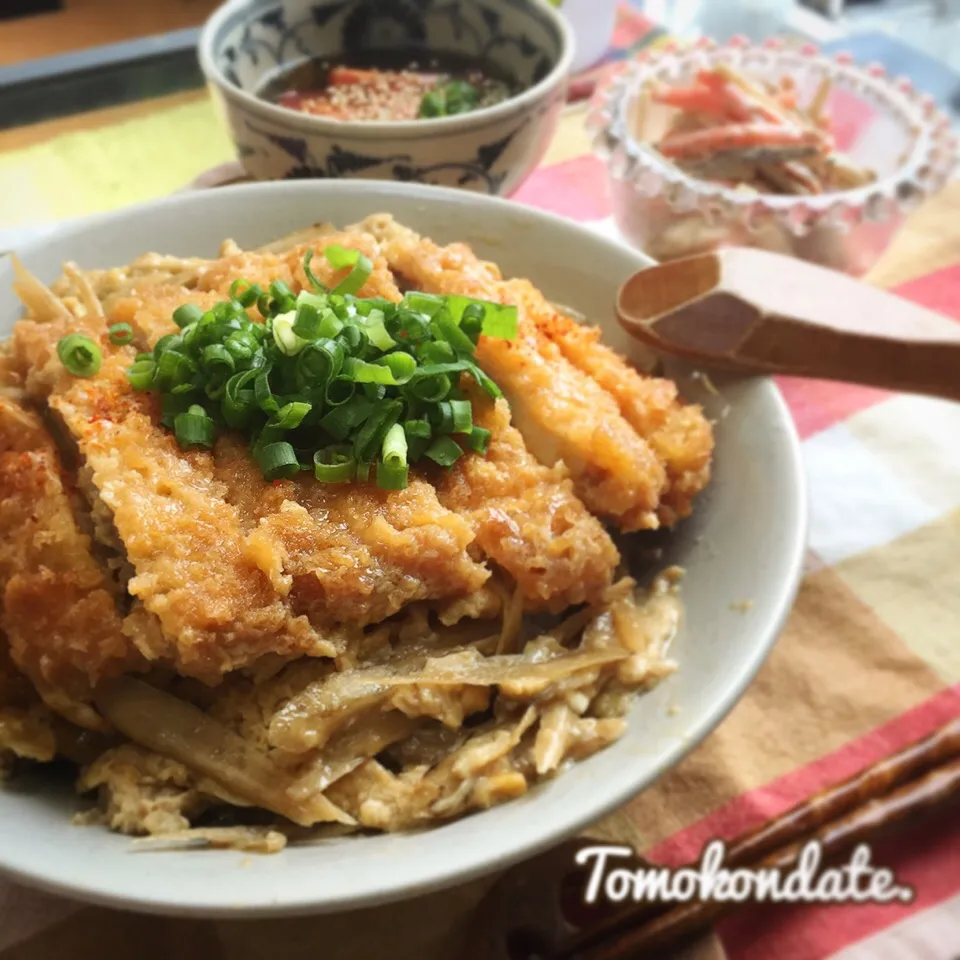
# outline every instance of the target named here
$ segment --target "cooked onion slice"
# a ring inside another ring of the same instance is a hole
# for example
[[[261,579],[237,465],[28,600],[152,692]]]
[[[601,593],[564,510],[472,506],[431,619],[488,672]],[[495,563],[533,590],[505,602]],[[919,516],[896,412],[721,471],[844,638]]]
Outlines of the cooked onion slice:
[[[223,725],[192,705],[138,680],[124,677],[102,685],[96,695],[97,706],[117,729],[136,743],[179,762],[253,804],[276,812],[305,827],[324,820],[352,824],[354,820],[319,793],[300,799],[294,798],[288,792],[292,779],[268,757]]]
[[[624,660],[629,654],[623,648],[572,652],[536,662],[522,655],[483,656],[474,650],[469,649],[442,657],[422,659],[409,663],[374,666],[333,675],[308,687],[275,715],[270,728],[270,743],[284,750],[301,751],[318,746],[328,725],[323,719],[341,711],[349,710],[353,702],[373,698],[398,686],[420,684],[443,686],[449,685],[498,686],[508,696],[523,697],[535,696],[551,685],[581,671],[598,668]]]

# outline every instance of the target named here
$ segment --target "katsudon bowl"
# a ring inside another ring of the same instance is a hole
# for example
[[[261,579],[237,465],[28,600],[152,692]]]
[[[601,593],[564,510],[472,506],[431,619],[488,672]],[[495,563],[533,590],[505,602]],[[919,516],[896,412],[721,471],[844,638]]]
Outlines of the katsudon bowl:
[[[688,400],[700,403],[715,424],[716,449],[713,479],[688,518],[667,533],[631,535],[625,554],[632,574],[643,582],[671,563],[684,567],[682,625],[670,651],[679,669],[633,703],[623,738],[517,799],[429,830],[332,838],[261,856],[230,850],[178,850],[133,853],[131,839],[95,826],[73,826],[71,816],[88,805],[76,796],[71,782],[39,766],[0,788],[0,869],[18,881],[85,900],[156,913],[228,917],[325,912],[401,899],[492,872],[558,842],[622,805],[673,766],[720,722],[751,682],[784,625],[800,579],[807,513],[798,441],[788,412],[774,384],[765,378],[714,380],[715,388],[683,365],[666,365]],[[23,264],[43,281],[52,282],[69,259],[91,269],[125,263],[144,251],[212,257],[227,236],[251,248],[315,222],[351,223],[382,211],[440,242],[465,241],[511,274],[530,278],[550,298],[600,325],[605,341],[643,366],[652,361],[614,322],[613,303],[619,284],[648,263],[643,255],[563,219],[494,198],[418,185],[298,182],[248,185],[179,196],[79,223],[19,251]],[[11,290],[13,267],[0,261],[0,334],[8,335],[22,308]]]

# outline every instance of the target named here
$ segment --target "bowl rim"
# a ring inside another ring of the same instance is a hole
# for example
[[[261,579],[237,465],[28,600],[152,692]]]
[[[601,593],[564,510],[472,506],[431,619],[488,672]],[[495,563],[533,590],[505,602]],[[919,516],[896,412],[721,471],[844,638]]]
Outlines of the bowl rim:
[[[214,40],[226,19],[257,5],[257,0],[227,0],[211,14],[202,27],[198,43],[199,62],[206,79],[229,97],[256,114],[284,126],[293,126],[306,131],[332,135],[345,134],[366,139],[389,137],[396,139],[422,139],[430,136],[453,133],[466,127],[477,127],[509,117],[533,106],[567,81],[575,54],[575,39],[572,27],[556,8],[544,0],[524,0],[550,20],[560,38],[560,50],[558,58],[549,73],[537,83],[498,103],[462,114],[444,117],[401,121],[342,121],[315,116],[272,104],[230,82],[217,65],[213,47]]]
[[[511,833],[509,845],[498,841],[464,865],[456,856],[445,857],[441,866],[431,863],[414,876],[389,876],[382,885],[318,900],[307,886],[293,895],[271,896],[268,883],[255,901],[237,902],[214,882],[200,903],[181,887],[165,888],[162,895],[123,887],[110,874],[78,868],[68,872],[39,857],[9,854],[0,843],[0,873],[33,887],[93,903],[154,914],[233,919],[273,916],[311,915],[390,903],[467,882],[539,853],[618,808],[662,776],[705,739],[740,699],[765,661],[788,619],[803,575],[808,523],[807,481],[797,432],[785,401],[772,380],[763,376],[738,379],[748,384],[767,409],[779,440],[790,487],[781,512],[790,517],[788,536],[781,555],[785,576],[770,585],[770,614],[753,630],[753,647],[706,710],[668,748],[658,747],[656,770],[649,775],[629,773],[609,784],[592,800],[563,815],[559,826],[526,814],[527,831]],[[249,209],[248,200],[285,194],[317,197],[354,194],[356,200],[389,203],[399,196],[423,206],[438,198],[462,206],[482,206],[546,229],[580,234],[601,252],[628,253],[641,265],[653,262],[638,250],[556,214],[523,206],[505,199],[449,188],[388,181],[288,181],[234,185],[202,193],[186,192],[72,222],[56,234],[32,240],[15,251],[25,259],[43,255],[45,245],[76,241],[92,230],[121,229],[125,221],[142,219],[160,211],[185,212],[193,205],[225,203]],[[215,851],[190,851],[191,856],[203,858],[211,877],[236,867],[214,863]],[[0,272],[9,276],[10,266],[0,258]],[[106,834],[104,839],[129,842],[129,838]],[[381,862],[389,864],[389,854],[381,855]]]

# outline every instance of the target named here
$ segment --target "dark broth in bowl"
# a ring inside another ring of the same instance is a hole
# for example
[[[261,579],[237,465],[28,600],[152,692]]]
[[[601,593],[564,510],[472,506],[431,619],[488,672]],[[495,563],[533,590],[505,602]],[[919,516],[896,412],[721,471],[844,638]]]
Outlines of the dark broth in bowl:
[[[519,92],[523,85],[489,62],[455,53],[432,51],[428,54],[393,50],[351,54],[343,59],[322,57],[303,61],[271,74],[258,90],[258,96],[272,103],[307,114],[345,121],[409,121],[461,114],[496,104]]]

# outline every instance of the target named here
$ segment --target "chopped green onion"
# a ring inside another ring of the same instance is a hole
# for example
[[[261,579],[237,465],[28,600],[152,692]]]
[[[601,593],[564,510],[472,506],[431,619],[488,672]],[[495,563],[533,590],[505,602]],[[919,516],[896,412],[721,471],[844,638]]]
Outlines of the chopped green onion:
[[[515,339],[518,334],[518,312],[515,306],[491,303],[485,304],[486,309],[482,329],[484,335],[492,338],[507,339]]]
[[[357,383],[351,378],[345,375],[340,375],[331,380],[326,389],[325,394],[325,399],[328,405],[333,406],[337,406],[345,403],[352,399],[355,395],[357,390]]]
[[[358,460],[362,462],[372,462],[380,451],[381,444],[386,433],[399,419],[403,409],[403,403],[399,401],[388,401],[379,404],[368,417],[358,431],[354,443],[354,450]]]
[[[205,347],[202,354],[202,362],[207,378],[204,389],[208,397],[212,399],[220,399],[224,395],[227,381],[234,372],[236,365],[235,358],[223,344],[212,344]]]
[[[459,354],[471,355],[475,349],[475,343],[464,333],[448,311],[444,309],[437,314],[432,320],[431,325],[438,340],[445,340]]]
[[[407,437],[429,438],[432,434],[432,429],[430,424],[427,420],[421,419],[412,419],[404,421],[403,428]]]
[[[317,480],[324,483],[339,483],[352,480],[356,472],[357,465],[349,446],[336,445],[317,451],[314,455],[314,474]]]
[[[233,281],[229,289],[230,298],[237,301],[246,309],[256,304],[262,292],[261,288],[256,284],[252,284],[246,279],[240,278]]]
[[[472,363],[468,366],[468,371],[477,383],[487,394],[493,398],[500,398],[503,394],[499,387],[480,367]]]
[[[260,448],[257,454],[257,460],[264,478],[269,481],[292,478],[298,474],[300,470],[299,460],[291,444],[283,441],[268,444]]]
[[[233,331],[224,341],[223,346],[237,362],[241,363],[252,358],[259,348],[259,343],[256,337],[248,330]]]
[[[414,463],[418,462],[429,445],[432,437],[432,428],[428,420],[418,419],[404,420],[403,427],[408,446],[408,460]]]
[[[212,344],[204,347],[202,354],[202,359],[205,369],[210,370],[223,367],[229,374],[234,372],[236,364],[236,360],[229,350],[223,344]]]
[[[422,376],[405,386],[410,396],[425,403],[435,403],[441,401],[449,392],[452,386],[450,378],[445,373],[431,376]]]
[[[177,310],[179,332],[160,337],[151,353],[139,354],[126,373],[135,390],[154,390],[160,395],[161,421],[187,446],[211,446],[220,425],[244,432],[264,475],[274,480],[308,470],[325,482],[372,478],[384,489],[402,489],[409,481],[409,468],[425,456],[447,467],[469,450],[482,454],[489,447],[490,432],[474,425],[472,400],[460,391],[461,374],[468,374],[492,397],[500,396],[499,388],[472,358],[480,334],[508,333],[516,318],[514,308],[464,297],[409,292],[399,304],[380,298],[359,298],[355,295],[373,270],[369,260],[359,251],[333,245],[323,252],[334,269],[349,272],[334,290],[328,291],[312,277],[310,251],[304,256],[304,273],[317,289],[294,292],[281,280],[273,280],[266,289],[243,278],[231,282],[229,297],[205,310],[187,303]],[[255,304],[265,322],[255,322],[248,312]],[[96,344],[81,335],[80,342],[97,350]],[[463,447],[451,438],[463,436]]]
[[[442,436],[435,440],[427,449],[424,455],[442,467],[449,467],[461,457],[463,452],[459,445],[450,436]]]
[[[395,490],[404,489],[408,484],[408,466],[407,459],[408,447],[404,429],[399,423],[395,423],[387,431],[382,442],[382,458],[377,467],[376,485],[382,489]]]
[[[170,390],[191,382],[197,371],[197,364],[187,356],[175,350],[171,349],[160,354],[157,362],[156,381],[163,389]]]
[[[269,370],[260,370],[254,380],[254,395],[257,406],[264,412],[270,414],[276,414],[279,410],[279,404],[273,394],[269,381]]]
[[[195,446],[212,447],[215,436],[215,423],[202,406],[192,404],[185,413],[178,414],[174,419],[174,432],[179,445],[183,448]]]
[[[337,336],[337,340],[342,343],[345,350],[353,355],[363,350],[367,342],[367,338],[365,332],[361,328],[354,324],[346,324]]]
[[[401,352],[394,352],[381,357],[375,363],[385,366],[392,372],[394,384],[401,385],[407,383],[413,376],[417,368],[416,360],[409,354]]]
[[[291,328],[294,335],[305,341],[311,341],[319,338],[320,312],[314,304],[298,299],[295,314]]]
[[[452,373],[471,371],[474,365],[470,360],[460,360],[454,362],[448,363],[426,364],[418,368],[415,374],[415,378],[425,378],[434,377],[443,374],[448,375]]]
[[[446,301],[442,296],[413,291],[406,294],[401,302],[401,306],[431,319],[444,307]]]
[[[491,436],[491,430],[478,426],[473,427],[467,439],[468,446],[475,452],[482,455],[486,454],[489,447]]]
[[[162,354],[168,350],[177,350],[184,345],[182,335],[170,333],[160,338],[155,345],[153,353],[155,358],[159,359]]]
[[[238,429],[244,428],[251,420],[256,409],[256,400],[255,391],[252,385],[259,372],[255,368],[234,375],[227,381],[222,404],[222,412],[225,420],[229,426]]]
[[[312,409],[312,404],[304,402],[291,402],[284,405],[272,419],[270,425],[283,430],[291,430],[297,428]]]
[[[127,376],[133,388],[140,391],[149,389],[153,385],[156,368],[156,365],[152,358],[145,360],[138,360],[127,369]]]
[[[305,254],[303,262],[303,269],[306,276],[311,285],[317,293],[327,293],[327,288],[316,277],[313,273],[311,267],[311,263],[314,256],[314,249],[309,249]]]
[[[442,434],[459,433],[469,434],[472,430],[472,407],[469,400],[453,400],[441,402],[437,407],[439,420],[438,432]]]
[[[387,385],[396,385],[397,381],[390,367],[376,363],[370,363],[350,356],[344,362],[343,371],[344,375],[359,384],[369,383]]]
[[[190,408],[195,405],[205,413],[205,409],[196,403],[198,398],[187,394],[168,393],[162,396],[160,422],[164,427],[174,430],[176,415],[188,413]]]
[[[518,312],[515,306],[456,295],[452,295],[447,298],[447,308],[451,316],[466,331],[474,329],[477,319],[481,321],[481,332],[486,336],[502,339],[514,339],[518,332]]]
[[[200,320],[205,313],[198,305],[188,303],[180,306],[173,313],[173,319],[179,328],[183,328]]]
[[[466,369],[465,362],[457,360],[456,353],[450,345],[444,341],[430,340],[417,346],[414,351],[418,359],[425,365],[432,365],[458,362],[463,364],[460,369]],[[448,371],[434,371],[438,372],[450,372]]]
[[[384,462],[406,464],[407,454],[407,443],[404,428],[401,424],[395,423],[385,433],[382,446],[382,458]]]
[[[367,316],[364,328],[369,342],[380,351],[386,351],[395,346],[396,342],[387,331],[384,324],[384,315],[382,311],[374,310]]]
[[[342,404],[334,407],[320,421],[320,426],[331,436],[340,441],[345,440],[351,432],[362,424],[374,409],[375,403],[365,396],[355,396]]]
[[[392,463],[384,460],[377,463],[376,484],[378,488],[386,490],[403,490],[409,485],[409,468],[407,463]]]
[[[343,323],[330,308],[326,300],[315,295],[302,292],[298,297],[293,331],[296,335],[304,340],[313,341],[320,339],[332,339],[343,329]]]
[[[403,309],[394,309],[386,321],[386,331],[396,341],[400,341],[407,344],[416,344],[426,340],[430,335],[429,322],[419,314],[411,310]]]
[[[357,293],[363,286],[371,274],[373,269],[372,263],[362,252],[345,248],[336,244],[328,247],[324,250],[324,254],[329,263],[336,269],[342,269],[352,265],[352,269],[345,279],[338,284],[331,292],[335,295],[343,296]]]
[[[296,317],[296,311],[291,311],[274,317],[272,321],[272,331],[274,342],[283,354],[287,356],[294,356],[301,351],[308,341],[301,338],[294,332],[293,328]]]
[[[292,291],[286,283],[282,280],[275,280],[270,284],[269,291],[271,297],[278,302],[295,299]]]
[[[125,345],[130,343],[133,339],[133,327],[128,323],[115,323],[108,328],[109,340],[116,345]]]

